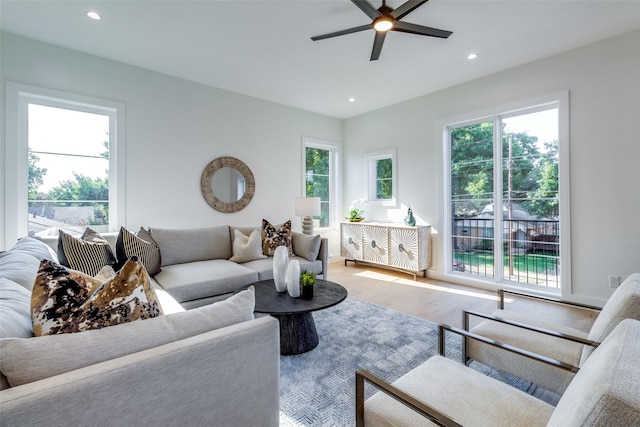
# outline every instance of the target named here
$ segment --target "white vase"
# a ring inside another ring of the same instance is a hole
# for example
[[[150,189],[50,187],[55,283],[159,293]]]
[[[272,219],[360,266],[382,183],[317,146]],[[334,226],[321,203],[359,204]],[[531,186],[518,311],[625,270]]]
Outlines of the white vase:
[[[280,246],[276,248],[273,258],[273,276],[275,284],[276,290],[279,292],[283,292],[287,291],[287,286],[286,277],[289,260],[288,249],[284,246]]]
[[[298,260],[293,260],[288,263],[287,269],[286,280],[287,286],[287,290],[290,296],[296,298],[300,297],[300,268]]]

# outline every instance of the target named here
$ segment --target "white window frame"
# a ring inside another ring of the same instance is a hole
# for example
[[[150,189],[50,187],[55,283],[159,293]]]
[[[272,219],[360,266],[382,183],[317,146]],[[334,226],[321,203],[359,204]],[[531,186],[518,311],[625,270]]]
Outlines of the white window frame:
[[[6,172],[4,185],[5,201],[4,211],[5,215],[4,239],[6,248],[12,246],[19,237],[27,236],[28,230],[28,104],[36,104],[109,116],[109,231],[117,231],[120,225],[125,224],[125,104],[66,92],[10,82],[6,83],[6,100],[5,168]]]
[[[338,213],[342,211],[340,205],[339,207],[341,182],[340,166],[342,150],[342,145],[336,142],[309,137],[302,137],[301,152],[301,196],[306,198],[306,181],[307,177],[306,164],[306,147],[326,150],[330,152],[330,163],[329,168],[330,172],[329,191],[329,202],[330,206],[329,219],[329,226],[314,228],[319,231],[333,230],[337,228],[339,222]]]
[[[551,94],[528,100],[490,109],[478,114],[444,120],[442,124],[443,156],[443,202],[443,225],[444,237],[441,241],[443,246],[443,271],[445,276],[463,278],[467,281],[487,284],[514,288],[508,281],[504,280],[502,268],[495,269],[494,278],[482,277],[475,278],[452,270],[451,225],[451,203],[450,186],[451,166],[450,162],[451,152],[450,129],[473,124],[483,121],[494,121],[494,125],[500,119],[547,109],[553,106],[558,108],[559,180],[560,220],[560,258],[562,265],[560,276],[560,296],[565,299],[572,295],[571,282],[570,183],[570,174],[569,102],[569,91],[564,91],[559,93]],[[494,149],[498,156],[494,158],[494,184],[495,204],[502,206],[502,193],[497,190],[499,183],[497,177],[502,176],[502,129],[495,125],[494,140]],[[502,215],[495,215],[494,230],[502,230]],[[502,251],[495,251],[494,265],[503,265]],[[502,248],[502,233],[494,233],[494,245]],[[551,293],[532,288],[531,291],[538,293]]]
[[[368,195],[368,204],[379,205],[387,207],[397,207],[397,149],[394,147],[387,149],[371,152],[365,154],[365,167],[367,171]],[[377,193],[376,182],[377,176],[376,169],[377,161],[390,158],[392,161],[392,197],[389,199],[377,199]]]

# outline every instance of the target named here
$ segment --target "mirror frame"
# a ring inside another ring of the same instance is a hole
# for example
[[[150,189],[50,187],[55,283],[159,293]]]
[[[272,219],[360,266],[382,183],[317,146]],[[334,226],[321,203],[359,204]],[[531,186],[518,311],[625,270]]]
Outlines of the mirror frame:
[[[248,205],[252,199],[255,193],[255,179],[249,167],[243,162],[238,159],[231,157],[220,157],[211,161],[205,168],[202,173],[200,186],[202,194],[207,203],[214,209],[220,212],[227,213],[232,213],[240,211]],[[245,180],[246,187],[243,196],[238,200],[234,202],[226,202],[218,198],[213,191],[212,186],[212,178],[217,171],[224,167],[228,167],[236,169],[241,173]]]

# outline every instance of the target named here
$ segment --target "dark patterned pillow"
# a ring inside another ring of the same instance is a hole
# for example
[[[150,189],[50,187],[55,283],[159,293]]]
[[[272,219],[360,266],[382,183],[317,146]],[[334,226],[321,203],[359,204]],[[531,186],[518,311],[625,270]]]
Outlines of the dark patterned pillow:
[[[287,221],[281,225],[275,226],[268,222],[267,220],[263,219],[262,222],[262,243],[263,253],[268,256],[273,256],[277,247],[280,246],[286,246],[289,252],[289,256],[293,256],[292,245],[292,239],[291,220]]]
[[[161,255],[159,245],[142,226],[135,235],[122,226],[118,235],[115,246],[118,263],[123,263],[134,255],[143,264],[149,274],[153,276],[160,272],[161,260]]]
[[[42,260],[31,296],[31,314],[35,336],[59,334],[85,331],[158,316],[163,313],[154,290],[150,284],[148,274],[140,262],[133,258],[126,262],[120,271],[104,282],[80,272],[71,270],[47,260]]]
[[[61,230],[59,231],[58,254],[57,254],[61,264],[75,270],[80,271],[91,276],[95,276],[105,265],[110,265],[115,264],[116,260],[110,245],[101,235],[90,228],[87,228],[79,239]]]

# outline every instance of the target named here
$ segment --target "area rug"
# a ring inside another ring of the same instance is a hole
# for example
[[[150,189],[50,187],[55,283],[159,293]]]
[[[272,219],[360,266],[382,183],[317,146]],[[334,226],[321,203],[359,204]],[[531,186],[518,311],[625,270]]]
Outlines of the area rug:
[[[351,297],[330,309],[314,312],[314,317],[320,341],[318,346],[311,351],[300,355],[281,357],[280,426],[330,427],[355,426],[355,373],[357,369],[367,369],[390,383],[438,352],[437,345],[438,328],[436,324]],[[533,393],[535,387],[528,382],[474,362],[471,367],[528,393]],[[455,360],[461,360],[461,341],[457,335],[448,335],[446,340],[447,356]],[[368,385],[365,390],[367,398],[376,391]]]

